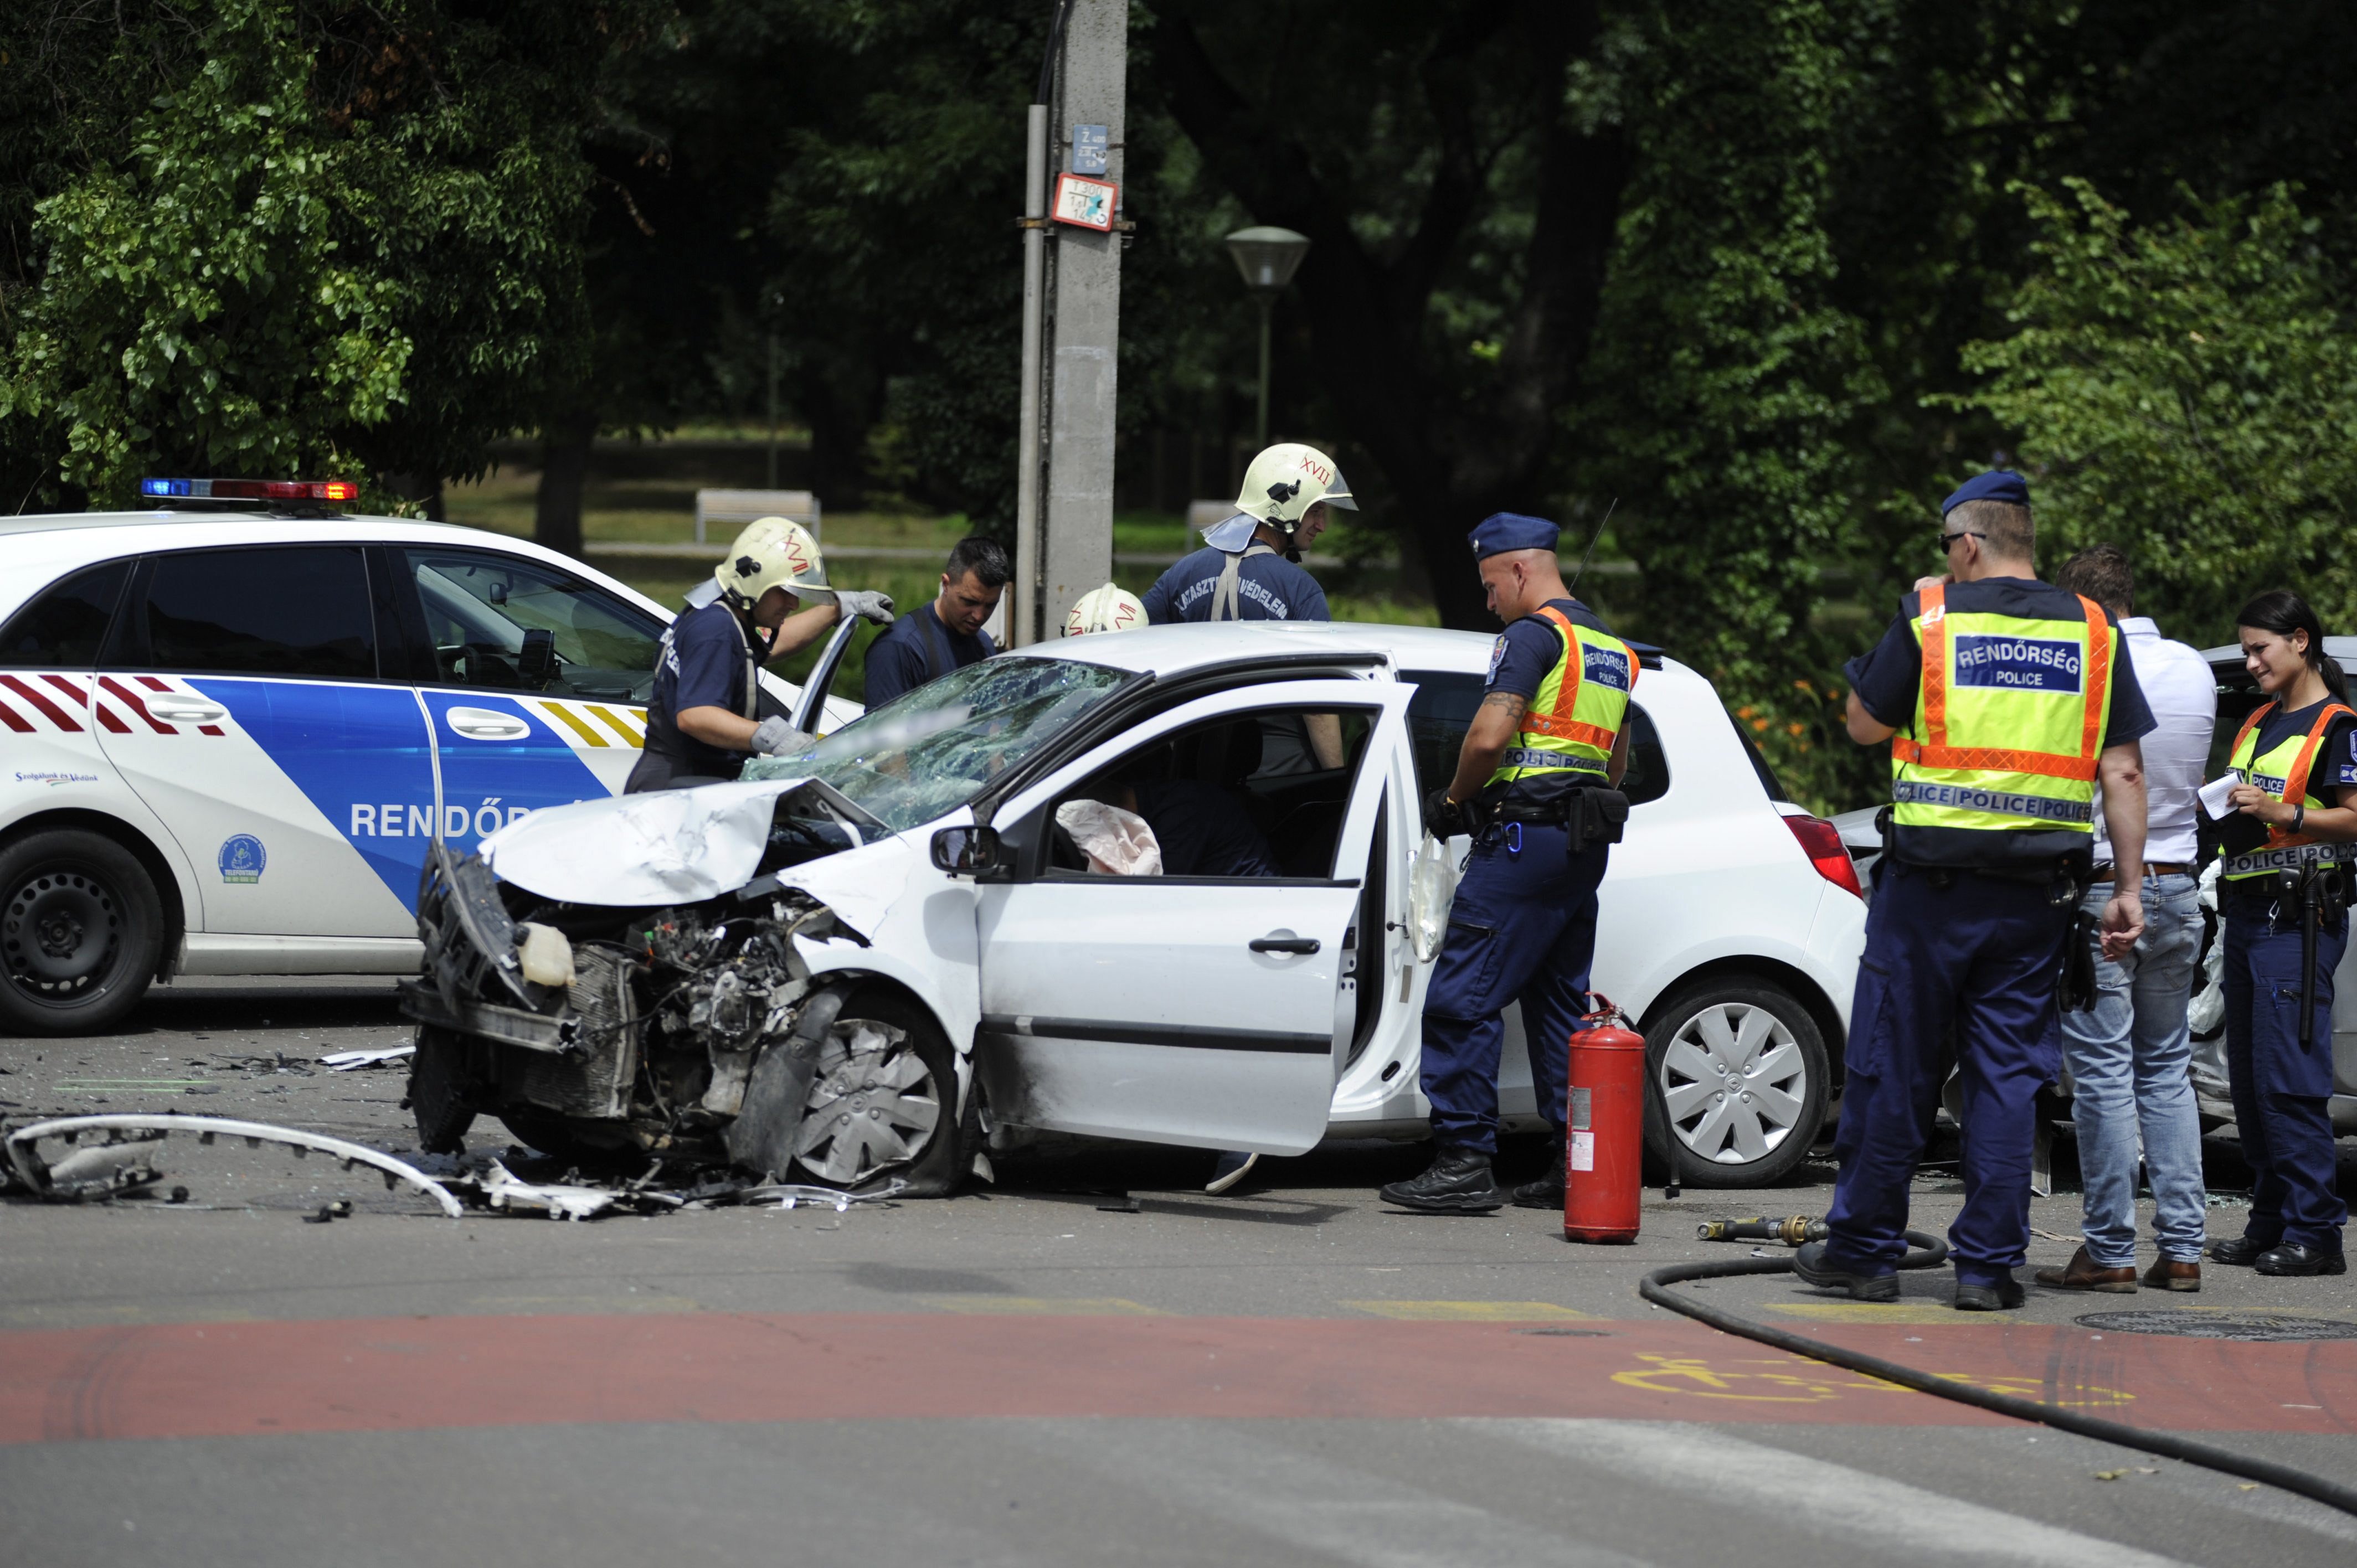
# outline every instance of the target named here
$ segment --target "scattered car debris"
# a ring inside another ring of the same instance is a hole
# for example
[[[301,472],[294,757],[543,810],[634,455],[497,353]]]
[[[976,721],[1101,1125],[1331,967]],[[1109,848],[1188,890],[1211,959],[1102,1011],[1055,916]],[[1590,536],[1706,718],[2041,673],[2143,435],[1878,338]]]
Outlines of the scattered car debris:
[[[414,1055],[416,1047],[413,1044],[378,1049],[357,1049],[328,1053],[317,1060],[333,1071],[341,1072],[407,1060]]]
[[[494,1210],[533,1210],[545,1212],[550,1218],[578,1221],[617,1208],[640,1213],[659,1212],[682,1207],[684,1201],[673,1194],[628,1187],[601,1187],[575,1183],[535,1184],[520,1180],[499,1160],[493,1159],[483,1176],[463,1178],[458,1184]]]
[[[253,1148],[265,1142],[286,1145],[299,1156],[316,1150],[343,1162],[346,1169],[363,1164],[383,1174],[388,1188],[402,1181],[431,1197],[447,1216],[456,1219],[464,1212],[458,1200],[446,1187],[404,1162],[367,1147],[327,1135],[263,1123],[222,1118],[170,1114],[113,1113],[57,1119],[27,1125],[6,1133],[5,1148],[16,1179],[44,1199],[71,1201],[84,1195],[107,1169],[146,1168],[151,1183],[154,1145],[171,1132],[195,1133],[207,1144],[219,1136],[243,1137]],[[70,1143],[91,1131],[153,1133],[150,1138],[115,1141],[76,1151],[53,1165],[43,1161],[35,1144],[51,1137]],[[138,1161],[120,1150],[142,1155]]]
[[[350,1199],[338,1199],[320,1206],[315,1213],[304,1217],[305,1223],[326,1224],[339,1219],[350,1218],[355,1210]]]

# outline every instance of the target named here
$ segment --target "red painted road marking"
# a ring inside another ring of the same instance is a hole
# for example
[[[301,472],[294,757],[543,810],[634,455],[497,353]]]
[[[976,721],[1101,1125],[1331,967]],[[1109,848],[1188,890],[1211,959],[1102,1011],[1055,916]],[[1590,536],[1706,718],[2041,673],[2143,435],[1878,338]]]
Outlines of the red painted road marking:
[[[1523,1415],[1882,1424],[2003,1424],[2001,1418],[1803,1361],[1684,1322],[1600,1323],[1577,1337],[1509,1325],[1318,1319],[689,1313],[659,1316],[448,1316],[102,1327],[0,1335],[0,1443],[623,1422],[974,1416],[1413,1417]],[[2059,1397],[2148,1428],[2357,1433],[2357,1343],[2262,1344],[2121,1336],[2016,1324],[1953,1329],[1841,1326],[1824,1337],[2038,1397]]]

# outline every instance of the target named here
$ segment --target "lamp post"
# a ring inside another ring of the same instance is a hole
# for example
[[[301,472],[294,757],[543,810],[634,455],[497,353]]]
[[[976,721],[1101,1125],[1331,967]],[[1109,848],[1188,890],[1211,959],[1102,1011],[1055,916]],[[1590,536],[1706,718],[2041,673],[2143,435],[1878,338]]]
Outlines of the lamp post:
[[[1287,286],[1311,243],[1306,235],[1278,227],[1256,226],[1231,233],[1225,242],[1247,288],[1258,304],[1260,322],[1258,392],[1256,424],[1256,451],[1268,446],[1273,306],[1277,296]]]

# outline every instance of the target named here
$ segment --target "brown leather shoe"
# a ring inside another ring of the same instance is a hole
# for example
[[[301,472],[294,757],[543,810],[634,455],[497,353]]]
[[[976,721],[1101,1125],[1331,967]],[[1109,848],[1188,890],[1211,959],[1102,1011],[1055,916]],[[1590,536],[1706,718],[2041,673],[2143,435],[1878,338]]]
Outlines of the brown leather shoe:
[[[2040,1269],[2035,1275],[2038,1283],[2045,1287],[2074,1291],[2132,1294],[2137,1289],[2137,1276],[2133,1265],[2112,1268],[2100,1267],[2093,1263],[2083,1244],[2063,1269]]]
[[[2142,1283],[2147,1287],[2179,1293],[2197,1293],[2201,1289],[2200,1262],[2185,1262],[2161,1257],[2142,1275]]]

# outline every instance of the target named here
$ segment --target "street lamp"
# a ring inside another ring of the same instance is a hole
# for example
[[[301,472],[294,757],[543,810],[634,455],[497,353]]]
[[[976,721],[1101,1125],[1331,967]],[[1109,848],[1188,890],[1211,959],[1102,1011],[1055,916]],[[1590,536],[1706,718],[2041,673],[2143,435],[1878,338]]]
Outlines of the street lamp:
[[[1255,450],[1267,446],[1273,307],[1277,295],[1286,287],[1312,242],[1306,235],[1278,227],[1256,226],[1232,233],[1225,241],[1245,285],[1258,304],[1260,318],[1260,348]]]

